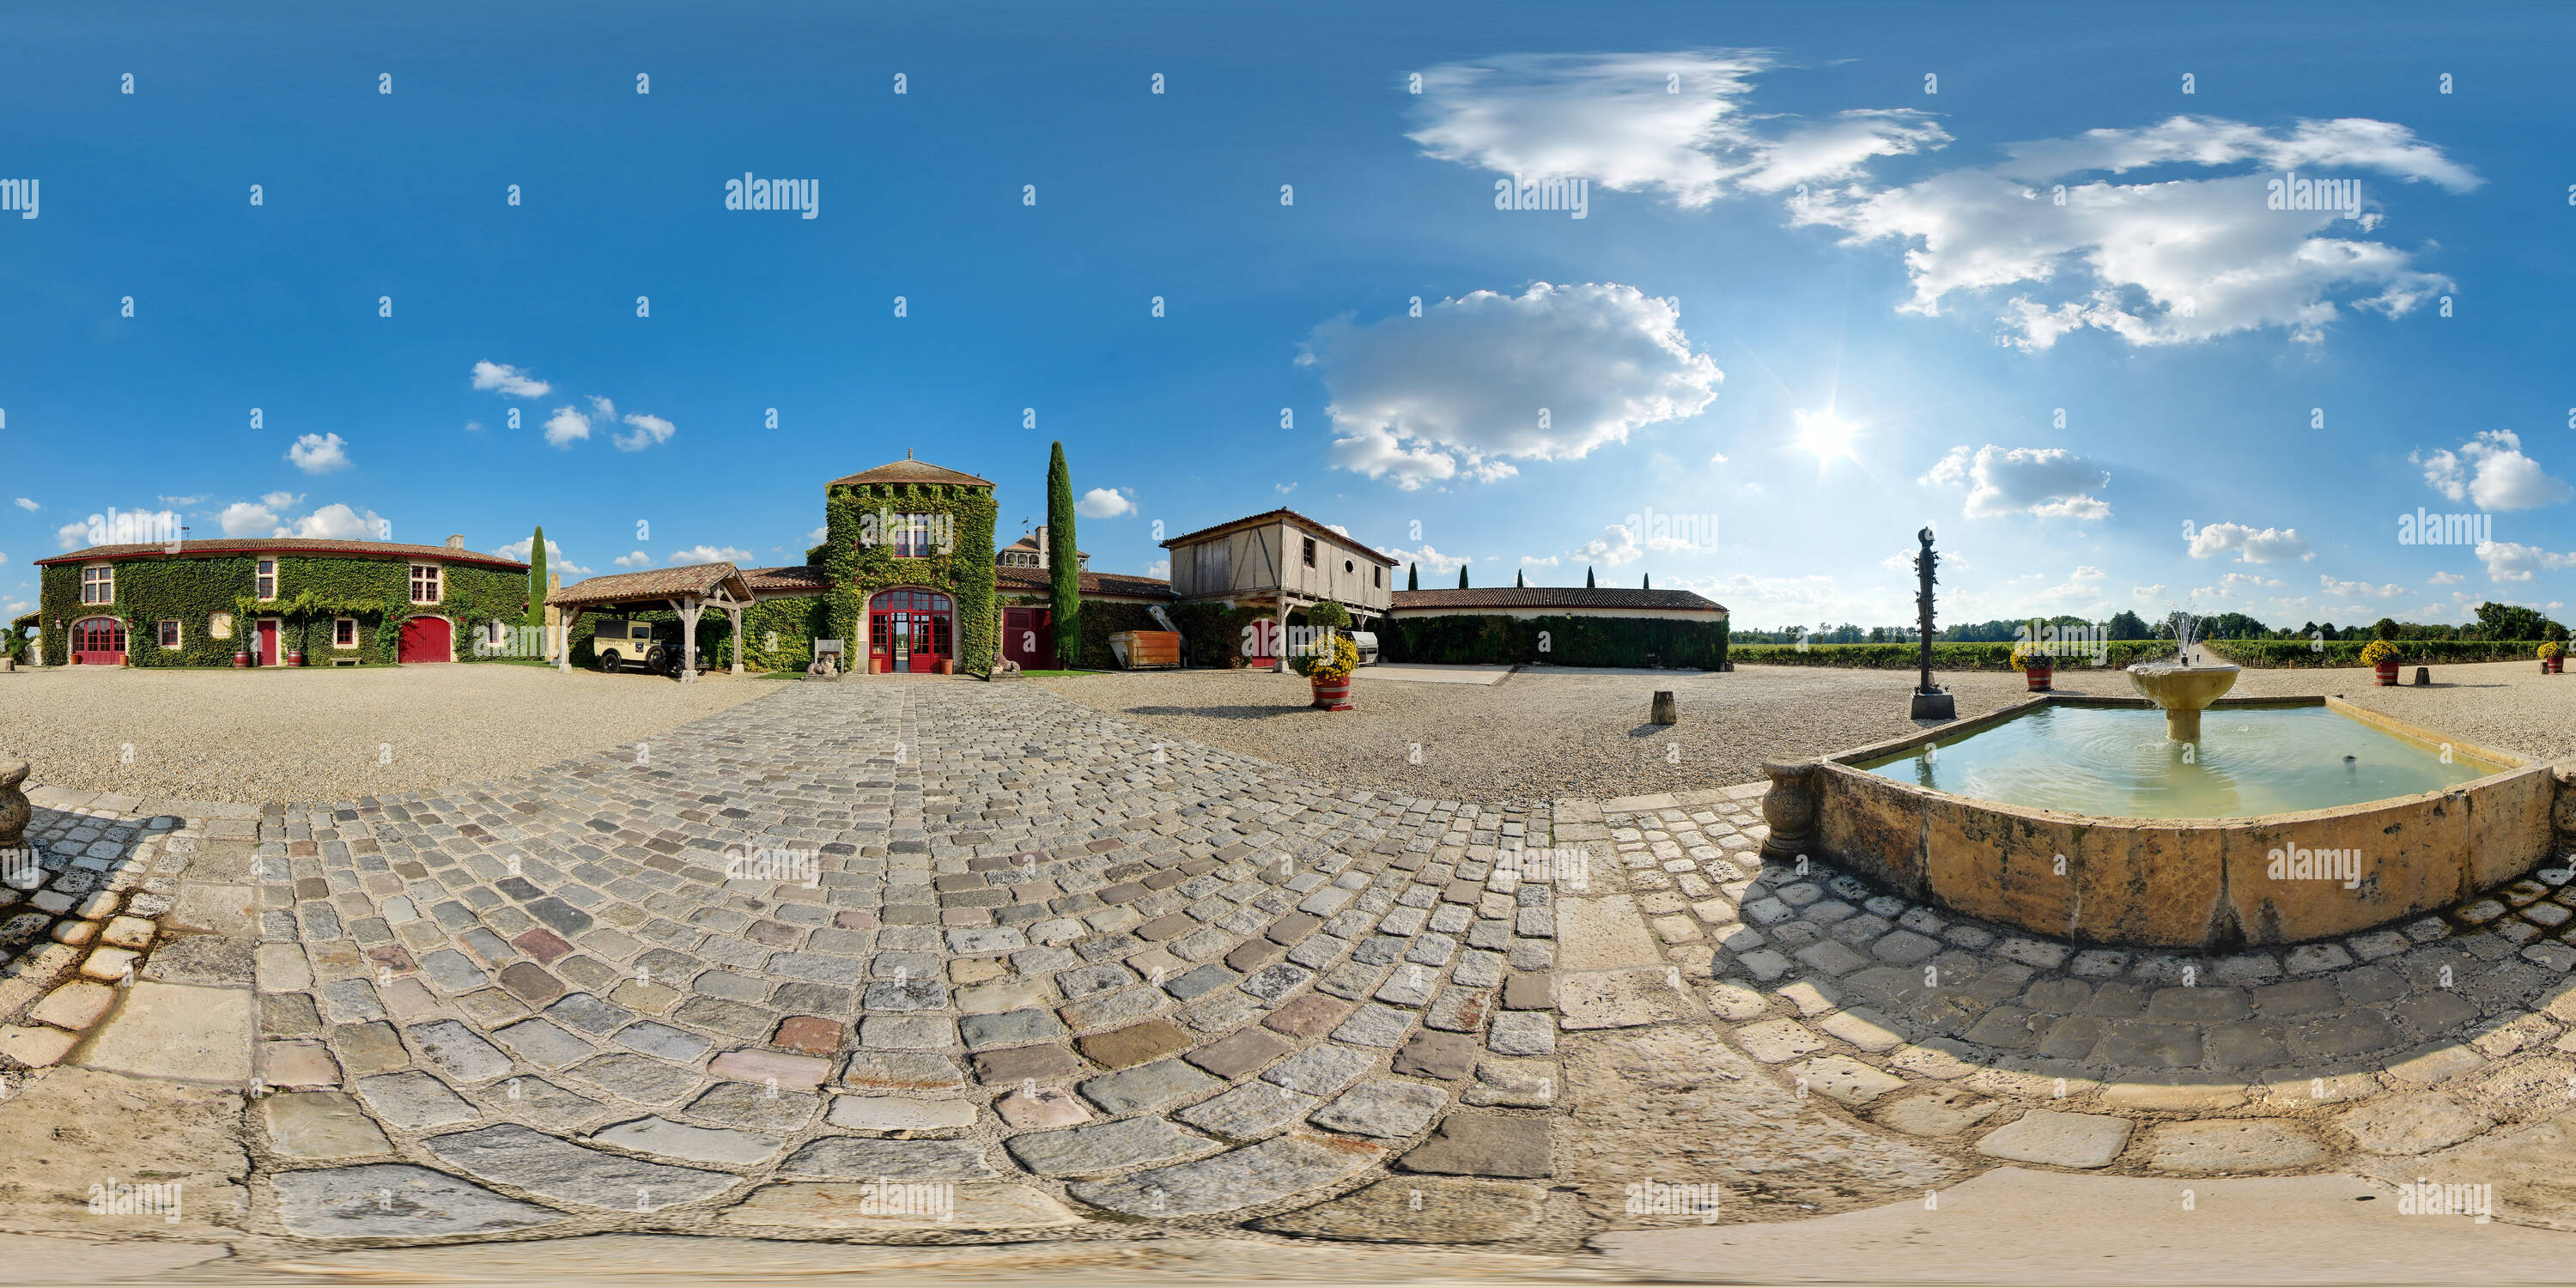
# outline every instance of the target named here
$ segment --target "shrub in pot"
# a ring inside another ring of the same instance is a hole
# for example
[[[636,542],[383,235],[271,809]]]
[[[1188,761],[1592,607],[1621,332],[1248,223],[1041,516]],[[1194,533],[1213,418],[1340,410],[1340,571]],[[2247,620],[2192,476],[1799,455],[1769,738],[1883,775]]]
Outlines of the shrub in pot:
[[[2542,642],[2538,647],[2537,652],[2542,664],[2542,672],[2548,674],[2557,674],[2562,672],[2565,649],[2563,644],[2554,640]]]
[[[1291,659],[1292,666],[1301,674],[1309,678],[1315,707],[1330,711],[1348,711],[1352,709],[1348,699],[1351,673],[1358,664],[1358,650],[1355,642],[1346,634],[1336,631],[1312,649],[1300,652]]]
[[[2025,641],[2012,648],[2011,660],[2014,667],[2023,671],[2026,677],[2028,691],[2036,692],[2052,691],[2053,661],[2037,642]]]
[[[2375,669],[2377,686],[2390,687],[2396,686],[2402,653],[2396,644],[2386,639],[2372,640],[2362,651],[2361,660]]]

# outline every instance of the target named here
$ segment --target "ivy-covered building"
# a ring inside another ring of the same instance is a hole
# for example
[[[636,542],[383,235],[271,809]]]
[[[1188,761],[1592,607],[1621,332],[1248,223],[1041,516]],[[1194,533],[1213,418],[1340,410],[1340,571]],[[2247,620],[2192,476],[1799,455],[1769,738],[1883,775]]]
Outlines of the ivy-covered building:
[[[994,534],[997,506],[992,481],[913,459],[908,457],[827,483],[825,541],[807,555],[831,589],[822,597],[825,637],[845,640],[852,668],[892,672],[948,670],[982,673],[992,669],[998,639]],[[785,570],[758,570],[773,577]]]
[[[160,544],[101,545],[38,561],[43,660],[46,665],[214,666],[355,665],[472,660],[478,632],[497,643],[527,609],[528,564],[468,550],[458,535],[442,546],[315,538],[223,538]]]

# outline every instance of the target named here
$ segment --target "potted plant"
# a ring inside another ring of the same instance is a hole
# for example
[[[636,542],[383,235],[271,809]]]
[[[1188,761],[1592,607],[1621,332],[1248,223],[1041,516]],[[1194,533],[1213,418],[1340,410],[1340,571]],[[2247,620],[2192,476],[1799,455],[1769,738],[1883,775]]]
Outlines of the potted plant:
[[[2038,642],[2026,640],[2015,645],[2011,652],[2011,662],[2014,667],[2023,671],[2026,677],[2028,692],[2052,692],[2053,661]]]
[[[942,675],[953,675],[955,665],[953,659],[947,658],[940,658],[936,664],[936,673]]]
[[[2375,668],[2377,685],[2383,687],[2397,686],[2402,653],[2396,644],[2386,639],[2378,639],[2370,642],[2361,652],[2362,662]]]
[[[2562,672],[2565,649],[2563,643],[2553,640],[2543,642],[2537,647],[2543,674],[2557,674]]]
[[[1319,640],[1309,649],[1301,650],[1291,660],[1292,667],[1310,680],[1314,707],[1329,711],[1350,711],[1349,694],[1351,673],[1359,663],[1357,644],[1347,634],[1336,630]]]

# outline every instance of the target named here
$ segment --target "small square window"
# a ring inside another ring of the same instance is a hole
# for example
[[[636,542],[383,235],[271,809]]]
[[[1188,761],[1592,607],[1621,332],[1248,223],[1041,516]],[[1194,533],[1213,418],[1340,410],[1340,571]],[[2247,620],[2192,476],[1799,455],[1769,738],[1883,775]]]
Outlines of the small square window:
[[[335,629],[334,646],[344,648],[356,647],[357,642],[357,623],[355,619],[347,618],[340,618],[335,620]]]
[[[158,624],[159,645],[165,649],[178,649],[181,645],[181,623],[176,619],[163,619]]]
[[[1302,554],[1304,567],[1316,567],[1316,543],[1313,538],[1309,537],[1303,539]]]

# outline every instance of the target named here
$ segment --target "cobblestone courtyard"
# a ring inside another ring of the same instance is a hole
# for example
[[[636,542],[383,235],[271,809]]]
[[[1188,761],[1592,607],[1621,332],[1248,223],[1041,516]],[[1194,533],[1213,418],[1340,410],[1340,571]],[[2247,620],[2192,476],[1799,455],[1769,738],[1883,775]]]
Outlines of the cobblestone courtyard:
[[[393,1242],[652,1232],[889,1242],[1126,1241],[1152,1236],[1473,1246],[1559,1265],[1621,1229],[1701,1226],[1700,1213],[1636,1204],[1641,1184],[1718,1186],[1723,1229],[1913,1203],[2002,1167],[2147,1178],[2278,1175],[2490,1181],[2504,1222],[2576,1227],[2576,1192],[2560,1178],[2576,1071],[2576,889],[2563,866],[2434,918],[2330,943],[2212,958],[2071,949],[1947,917],[1818,866],[1763,865],[1757,786],[1506,808],[1320,785],[1270,763],[1155,734],[1029,685],[852,682],[787,685],[653,741],[466,788],[307,807],[168,813],[95,793],[37,792],[45,884],[17,915],[0,1054],[34,1070],[0,1110],[0,1134],[59,1157],[37,1129],[77,1097],[171,1086],[151,1112],[238,1139],[183,1167],[128,1141],[121,1172],[184,1171],[208,1191],[183,1232],[265,1258]],[[76,1209],[96,1167],[20,1184],[18,1229],[121,1231]],[[887,1200],[937,1191],[944,1214]]]

